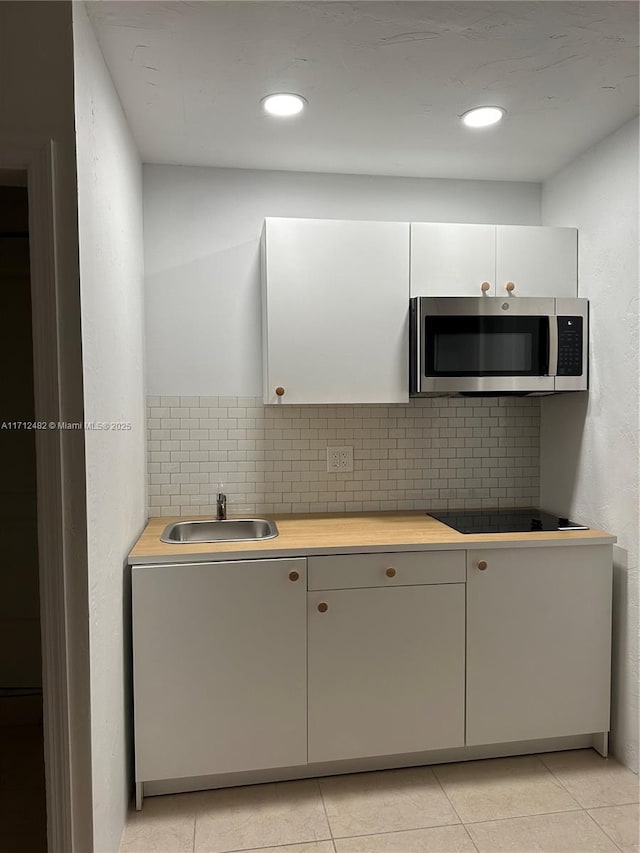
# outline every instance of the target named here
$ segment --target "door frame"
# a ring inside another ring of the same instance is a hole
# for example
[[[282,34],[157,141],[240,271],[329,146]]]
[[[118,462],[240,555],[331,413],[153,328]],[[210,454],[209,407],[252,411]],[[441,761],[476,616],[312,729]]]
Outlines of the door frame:
[[[79,371],[69,370],[60,358],[58,300],[63,286],[58,265],[60,241],[69,237],[55,219],[62,187],[56,185],[54,140],[47,138],[0,136],[0,170],[26,172],[29,214],[29,244],[32,315],[35,422],[54,423],[55,428],[35,429],[37,490],[37,526],[39,569],[44,745],[48,853],[84,852],[93,849],[92,827],[89,650],[88,638],[89,610],[86,589],[86,527],[77,530],[70,522],[70,502],[85,498],[84,430],[75,430],[71,447],[67,431],[57,428],[65,415],[62,392],[73,383],[77,388]]]

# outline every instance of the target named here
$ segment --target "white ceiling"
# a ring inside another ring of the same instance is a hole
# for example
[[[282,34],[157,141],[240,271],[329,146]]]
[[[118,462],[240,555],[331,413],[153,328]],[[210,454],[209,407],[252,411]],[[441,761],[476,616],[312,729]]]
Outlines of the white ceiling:
[[[638,3],[506,0],[502,2],[244,2],[101,2],[88,3],[89,13],[144,162],[348,173],[540,181],[638,113]],[[304,94],[310,104],[303,116],[283,121],[264,116],[258,103],[263,96],[279,90]],[[505,106],[509,118],[500,126],[475,132],[462,127],[458,116],[479,103]]]

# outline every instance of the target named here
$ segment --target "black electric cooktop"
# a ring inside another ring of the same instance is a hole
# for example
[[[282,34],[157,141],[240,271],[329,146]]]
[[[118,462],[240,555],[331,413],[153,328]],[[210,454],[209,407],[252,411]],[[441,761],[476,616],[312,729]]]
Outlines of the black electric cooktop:
[[[446,512],[430,512],[428,515],[464,534],[552,531],[585,530],[590,528],[575,523],[542,510],[534,508],[521,509],[456,511]]]

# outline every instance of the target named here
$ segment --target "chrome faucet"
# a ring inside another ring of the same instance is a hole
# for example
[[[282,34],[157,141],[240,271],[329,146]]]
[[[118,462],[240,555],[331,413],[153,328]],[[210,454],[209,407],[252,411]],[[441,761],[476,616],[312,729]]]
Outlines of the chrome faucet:
[[[218,492],[216,499],[216,509],[217,513],[216,516],[218,520],[225,520],[227,516],[226,503],[226,495],[222,492]]]

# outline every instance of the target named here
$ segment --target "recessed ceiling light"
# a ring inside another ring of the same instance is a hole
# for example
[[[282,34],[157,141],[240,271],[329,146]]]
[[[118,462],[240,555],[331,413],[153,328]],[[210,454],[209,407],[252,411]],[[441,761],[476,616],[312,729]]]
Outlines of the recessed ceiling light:
[[[290,93],[277,93],[265,97],[262,101],[263,108],[268,114],[279,117],[289,117],[300,113],[304,108],[307,102],[302,96]]]
[[[484,106],[471,109],[462,115],[461,118],[464,124],[469,127],[476,128],[486,127],[497,123],[505,116],[506,112],[503,108],[494,106]]]

